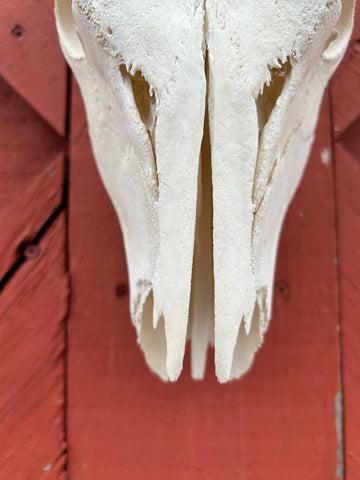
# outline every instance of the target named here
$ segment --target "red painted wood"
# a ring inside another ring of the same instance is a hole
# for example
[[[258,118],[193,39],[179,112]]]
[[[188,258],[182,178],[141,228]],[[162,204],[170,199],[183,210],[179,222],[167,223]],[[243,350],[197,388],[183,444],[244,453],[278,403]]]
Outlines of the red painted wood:
[[[333,76],[331,82],[332,87],[331,91],[332,97],[332,111],[334,123],[334,136],[338,137],[353,123],[360,113],[358,92],[360,91],[360,64],[359,60],[360,54],[360,3],[357,2],[354,22],[354,26],[350,42],[342,62]]]
[[[345,57],[345,61],[339,68],[331,83],[331,88],[333,123],[335,130],[334,135],[337,139],[335,146],[335,167],[339,256],[340,304],[340,314],[342,333],[342,362],[344,394],[344,406],[346,461],[346,480],[358,480],[360,476],[360,411],[359,407],[360,393],[360,325],[359,321],[360,305],[360,197],[359,193],[360,183],[360,7],[358,3],[356,12],[355,27],[350,45]]]
[[[0,225],[7,227],[1,229],[0,242],[0,279],[11,266],[20,257],[19,246],[25,241],[31,240],[55,209],[62,202],[64,173],[64,142],[33,109],[0,77],[0,221]]]
[[[62,214],[52,225],[40,242],[37,258],[25,262],[7,284],[0,297],[0,478],[6,480],[65,479],[64,407],[65,331],[64,319],[68,308],[68,287],[65,269],[65,232],[64,215]]]
[[[66,83],[67,69],[58,43],[54,15],[54,0],[13,0],[1,2],[0,27],[0,73],[54,129],[63,135],[65,130],[66,96]]]
[[[250,373],[243,380],[220,386],[214,378],[212,352],[205,381],[196,383],[190,379],[188,358],[181,379],[176,384],[164,384],[148,371],[138,346],[128,313],[128,296],[120,296],[122,289],[116,287],[126,281],[126,266],[117,220],[97,174],[86,135],[86,123],[77,87],[74,94],[72,125],[69,226],[70,240],[69,247],[72,284],[72,298],[69,322],[68,369],[68,415],[69,475],[72,480],[175,479],[329,480],[336,478],[338,440],[335,427],[335,397],[339,389],[339,363],[337,285],[332,168],[321,161],[321,152],[331,148],[328,102],[325,98],[316,141],[304,181],[290,209],[282,236],[277,273],[278,284],[272,323],[265,342]]]
[[[335,151],[336,179],[338,214],[339,258],[339,265],[341,296],[341,317],[343,348],[343,367],[345,422],[346,470],[346,480],[358,480],[360,476],[360,411],[359,407],[360,393],[360,325],[359,319],[360,305],[360,204],[359,200],[360,172],[360,151],[356,160],[341,145],[337,145]],[[360,128],[357,134],[360,135]]]

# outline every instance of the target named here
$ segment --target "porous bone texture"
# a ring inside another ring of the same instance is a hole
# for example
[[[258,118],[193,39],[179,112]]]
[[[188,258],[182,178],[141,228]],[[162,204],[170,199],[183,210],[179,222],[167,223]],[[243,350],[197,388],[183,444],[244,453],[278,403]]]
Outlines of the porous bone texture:
[[[56,0],[57,24],[63,51],[79,83],[85,103],[91,141],[100,174],[118,215],[125,243],[131,294],[131,314],[147,363],[164,380],[176,380],[181,372],[186,342],[190,339],[192,376],[198,379],[203,378],[208,344],[215,345],[215,370],[220,383],[239,377],[249,369],[269,323],[277,246],[283,218],[301,177],[312,142],[321,97],[328,80],[341,59],[351,32],[354,0],[237,0]]]

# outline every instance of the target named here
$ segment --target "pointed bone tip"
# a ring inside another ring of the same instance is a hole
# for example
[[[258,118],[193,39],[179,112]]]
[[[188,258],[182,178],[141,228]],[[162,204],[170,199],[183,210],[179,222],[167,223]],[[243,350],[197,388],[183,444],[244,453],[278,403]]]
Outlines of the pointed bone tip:
[[[179,377],[183,368],[183,359],[185,351],[185,344],[183,348],[181,344],[172,344],[167,341],[167,350],[166,367],[166,371],[170,381],[172,382],[176,381]]]
[[[185,346],[184,348],[177,346],[173,349],[171,345],[167,344],[167,348],[166,369],[167,374],[169,378],[169,381],[173,382],[177,380],[182,372],[183,366],[183,361],[185,350]]]
[[[231,380],[230,375],[230,371],[228,372],[223,371],[222,369],[216,368],[216,376],[219,383],[222,384],[229,382]]]
[[[155,372],[160,379],[164,382],[169,382],[170,380],[168,374],[165,372],[156,370],[158,371]]]
[[[225,383],[229,381],[231,377],[231,373],[233,357],[233,353],[232,351],[231,355],[226,352],[225,351],[225,355],[217,355],[215,350],[215,370],[216,376],[220,384],[221,383]]]
[[[188,319],[187,312],[181,312],[177,315],[174,315],[172,310],[165,308],[163,310],[162,317],[164,320],[166,344],[166,370],[170,381],[176,381],[181,373],[183,366],[183,362],[185,351],[187,331],[187,323]]]
[[[194,380],[198,381],[203,380],[205,375],[205,371],[206,365],[204,365],[201,363],[200,365],[196,364],[191,366],[191,378]]]
[[[217,378],[220,383],[227,383],[231,378],[234,352],[242,322],[249,316],[246,313],[245,317],[241,315],[237,315],[233,320],[234,320],[230,329],[227,322],[223,322],[215,328],[215,369]]]
[[[206,366],[207,360],[207,356],[208,342],[204,348],[203,344],[196,344],[193,336],[191,339],[191,377],[195,380],[203,380],[205,375]]]
[[[171,382],[176,382],[178,379],[181,373],[182,369],[182,364],[179,369],[179,366],[173,367],[168,367],[167,365],[167,376],[168,376],[167,380]]]

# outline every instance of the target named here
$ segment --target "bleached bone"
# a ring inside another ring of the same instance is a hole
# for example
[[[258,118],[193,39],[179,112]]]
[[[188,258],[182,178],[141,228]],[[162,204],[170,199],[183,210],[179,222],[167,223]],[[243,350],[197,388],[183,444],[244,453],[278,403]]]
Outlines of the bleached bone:
[[[216,375],[221,383],[239,377],[250,368],[255,352],[261,343],[270,318],[273,278],[278,240],[285,212],[300,180],[311,145],[322,93],[345,50],[351,31],[355,0],[56,0],[57,24],[64,53],[79,83],[85,103],[91,141],[99,171],[120,220],[126,249],[131,295],[131,315],[148,364],[164,380],[176,380],[181,372],[186,340],[191,339],[192,373],[194,378],[203,378],[208,344],[215,344]]]

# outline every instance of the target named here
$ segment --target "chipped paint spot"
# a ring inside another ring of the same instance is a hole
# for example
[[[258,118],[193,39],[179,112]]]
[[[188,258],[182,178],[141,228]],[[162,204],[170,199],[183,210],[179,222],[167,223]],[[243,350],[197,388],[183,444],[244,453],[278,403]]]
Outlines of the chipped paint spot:
[[[343,414],[342,395],[341,388],[335,396],[335,422],[337,434],[338,444],[337,453],[337,457],[338,461],[336,469],[336,477],[344,480],[344,464],[343,447],[344,449],[343,440]]]
[[[321,162],[326,166],[330,164],[331,158],[331,153],[330,149],[326,148],[324,148],[321,153]]]
[[[43,467],[43,471],[46,472],[50,471],[52,467],[52,465],[53,464],[49,463]]]

